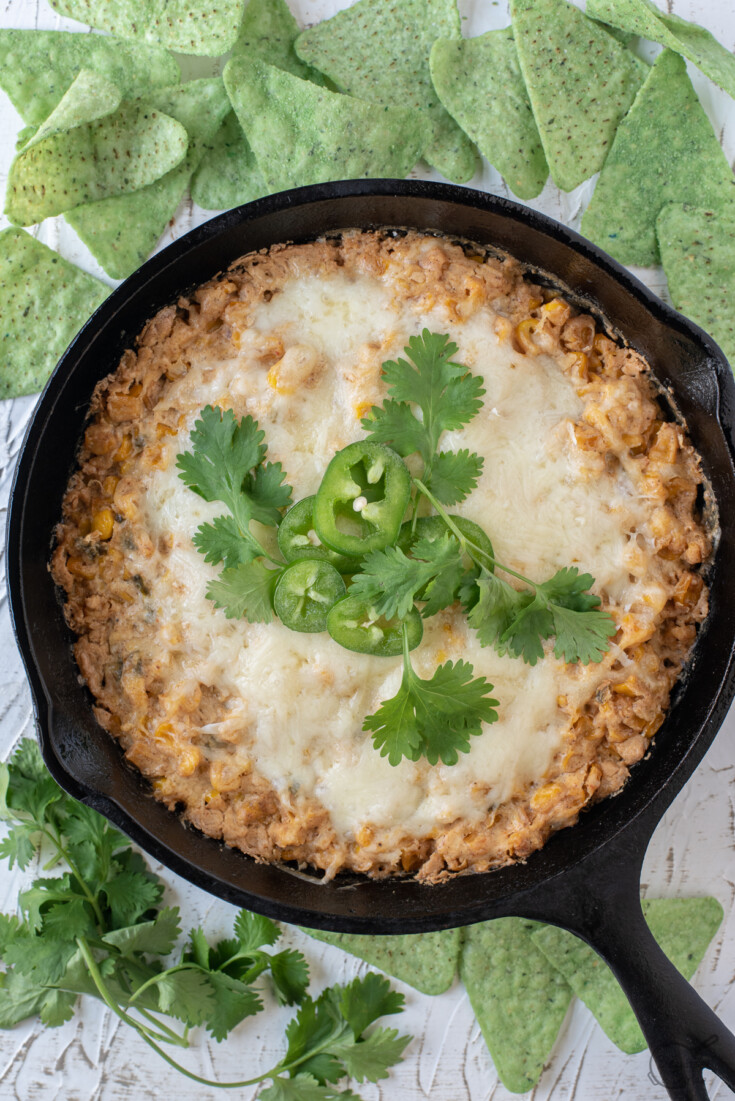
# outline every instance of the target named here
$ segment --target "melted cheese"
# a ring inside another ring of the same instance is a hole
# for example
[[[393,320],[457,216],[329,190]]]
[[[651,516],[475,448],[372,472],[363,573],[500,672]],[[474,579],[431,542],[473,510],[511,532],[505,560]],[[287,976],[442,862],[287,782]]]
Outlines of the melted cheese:
[[[534,668],[482,646],[459,611],[447,611],[427,622],[423,642],[412,658],[420,675],[429,676],[440,661],[462,657],[494,685],[500,719],[472,741],[471,751],[452,767],[405,761],[393,768],[375,751],[362,719],[399,688],[402,659],[380,659],[346,651],[325,635],[300,635],[275,622],[267,625],[228,620],[205,597],[206,583],[218,573],[194,549],[191,539],[198,525],[224,511],[192,494],[176,475],[175,454],[188,447],[188,433],[202,405],[214,403],[256,416],[265,432],[269,458],[283,463],[296,500],[315,492],[333,452],[363,436],[359,423],[366,404],[381,400],[380,361],[400,353],[408,337],[427,328],[450,334],[460,347],[455,358],[483,377],[486,391],[482,411],[464,430],[444,436],[443,448],[468,448],[484,455],[484,471],[477,488],[457,510],[479,522],[492,537],[498,557],[530,577],[544,579],[560,566],[575,564],[596,576],[596,589],[628,607],[643,597],[626,564],[630,535],[641,519],[641,504],[623,472],[590,477],[580,466],[568,432],[583,404],[552,358],[521,355],[493,333],[493,310],[483,306],[467,323],[450,325],[441,307],[419,315],[410,303],[397,303],[384,281],[341,275],[300,277],[255,309],[232,357],[223,363],[194,362],[188,374],[172,386],[169,401],[186,415],[181,433],[165,442],[164,468],[151,473],[144,504],[145,520],[153,539],[165,534],[174,541],[152,595],[164,646],[172,652],[177,677],[217,686],[226,696],[238,733],[239,749],[280,793],[315,796],[329,811],[338,834],[352,838],[362,825],[397,826],[420,836],[461,816],[475,821],[543,776],[559,749],[568,719],[557,706],[557,696],[587,699],[599,675],[594,665],[572,674],[550,654]],[[260,365],[253,352],[263,333],[280,337],[285,348],[307,348],[315,369],[294,393],[280,393],[272,370]]]

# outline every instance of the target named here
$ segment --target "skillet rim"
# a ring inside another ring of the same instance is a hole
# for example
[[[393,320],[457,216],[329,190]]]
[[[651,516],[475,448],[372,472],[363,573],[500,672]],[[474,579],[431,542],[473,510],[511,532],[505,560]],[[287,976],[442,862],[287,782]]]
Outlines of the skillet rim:
[[[231,876],[224,879],[201,862],[182,856],[179,846],[155,833],[156,815],[148,826],[124,810],[120,793],[107,775],[90,784],[89,771],[68,755],[69,721],[50,694],[36,657],[24,599],[22,542],[30,481],[38,453],[35,448],[52,426],[55,405],[101,332],[112,325],[119,310],[203,246],[227,235],[231,228],[331,200],[385,199],[419,200],[493,213],[567,246],[637,299],[667,329],[683,335],[699,349],[716,385],[712,413],[728,455],[730,480],[734,488],[735,385],[726,359],[709,336],[662,301],[618,263],[570,229],[531,209],[490,193],[425,181],[361,180],[315,185],[271,196],[220,215],[189,232],[148,261],[108,297],[65,351],[29,423],[14,475],[7,532],[8,580],[13,627],[32,688],[33,705],[45,760],[56,780],[74,795],[98,809],[155,858],[213,894],[288,922],[353,932],[419,932],[471,923],[493,915],[493,906],[542,883],[553,880],[641,820],[641,842],[647,843],[650,830],[692,772],[715,736],[735,693],[735,640],[731,637],[722,675],[686,751],[666,771],[665,783],[636,802],[622,823],[613,808],[625,801],[622,795],[591,808],[577,825],[556,833],[526,864],[473,876],[457,877],[447,884],[425,887],[407,879],[375,881],[346,876],[328,887],[284,868],[267,866],[268,872],[284,879],[286,899],[275,900],[271,892],[261,893],[269,874],[256,876],[257,890],[247,889],[231,862],[246,863],[251,873],[264,869],[249,858],[191,830],[162,808],[189,840],[195,835],[217,850]],[[581,835],[584,821],[587,843],[562,844],[569,834]],[[185,286],[196,286],[217,273],[212,270]],[[150,307],[134,335],[163,303]],[[336,911],[320,905],[329,898],[340,901]],[[295,904],[290,900],[299,890],[310,897]],[[660,771],[662,754],[653,754],[654,772]],[[640,764],[622,794],[631,792]],[[461,233],[444,228],[447,237],[462,237]],[[145,807],[161,807],[149,798]],[[312,230],[311,237],[330,230]],[[434,905],[441,895],[447,904]],[[697,644],[693,666],[702,647]],[[382,916],[376,919],[376,900]]]

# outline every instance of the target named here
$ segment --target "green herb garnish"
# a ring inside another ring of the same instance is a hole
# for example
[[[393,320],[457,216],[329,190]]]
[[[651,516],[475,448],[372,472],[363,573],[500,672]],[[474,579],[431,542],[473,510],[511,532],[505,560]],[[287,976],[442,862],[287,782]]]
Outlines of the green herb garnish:
[[[401,1011],[404,1000],[381,975],[370,974],[349,984],[328,987],[314,1001],[306,992],[310,976],[305,958],[297,950],[268,951],[280,937],[280,929],[266,917],[243,910],[235,918],[233,937],[210,945],[202,928],[192,929],[178,960],[165,966],[162,958],[172,954],[180,934],[178,907],[160,907],[164,885],[122,835],[95,811],[67,796],[46,771],[36,744],[24,739],[8,765],[0,764],[0,816],[11,824],[10,832],[0,843],[0,856],[24,870],[38,854],[46,861],[43,871],[62,865],[61,875],[39,877],[19,897],[20,916],[0,914],[0,955],[6,967],[0,975],[0,1029],[39,1014],[45,1025],[58,1026],[71,1018],[79,994],[96,996],[176,1070],[205,1085],[238,1088],[273,1081],[259,1096],[265,1101],[358,1101],[356,1093],[334,1085],[346,1076],[374,1082],[387,1076],[389,1067],[400,1059],[409,1038],[382,1027],[365,1032],[379,1017]],[[203,1025],[220,1042],[238,1023],[264,1009],[261,993],[254,983],[267,973],[276,997],[283,1004],[300,1006],[286,1028],[287,1053],[273,1068],[246,1081],[219,1083],[200,1077],[180,1066],[160,1045],[188,1048],[190,1028]]]
[[[467,451],[438,452],[440,436],[446,431],[459,430],[479,412],[485,391],[480,377],[472,375],[464,365],[453,362],[451,357],[459,350],[447,335],[435,334],[424,328],[421,336],[411,337],[405,350],[407,358],[383,362],[382,373],[390,396],[381,407],[373,407],[361,424],[372,440],[388,444],[403,458],[417,451],[424,461],[422,479],[442,503],[452,505],[464,499],[475,487],[483,466],[483,457]],[[418,405],[422,416],[417,418],[411,406]]]
[[[424,331],[407,342],[406,357],[382,364],[389,397],[362,421],[369,439],[347,446],[332,459],[316,496],[298,504],[298,529],[308,552],[311,519],[320,542],[315,554],[332,559],[334,569],[345,573],[346,592],[320,609],[331,638],[348,649],[379,656],[403,654],[403,679],[398,693],[365,719],[363,729],[372,732],[374,745],[394,766],[403,758],[453,765],[470,747],[470,738],[499,718],[491,684],[464,661],[439,664],[430,680],[418,677],[408,654],[421,640],[421,615],[424,619],[459,601],[481,643],[533,665],[544,656],[544,640],[555,638],[554,655],[568,662],[600,661],[617,627],[611,616],[600,609],[601,599],[588,591],[595,580],[575,567],[562,568],[546,581],[535,582],[497,560],[487,534],[474,522],[448,514],[444,508],[464,499],[475,488],[483,467],[482,457],[467,450],[439,451],[443,432],[460,430],[482,408],[483,380],[452,359],[458,349],[447,335]],[[218,579],[210,583],[206,594],[229,618],[244,616],[252,622],[270,622],[276,585],[284,608],[304,601],[304,592],[289,589],[289,571],[250,532],[251,520],[277,526],[291,496],[280,464],[266,463],[263,433],[249,416],[238,423],[233,414],[206,407],[192,434],[193,451],[177,456],[183,481],[207,500],[223,500],[232,513],[200,526],[193,541],[208,562],[226,566]],[[400,458],[418,454],[423,463],[419,477],[412,477]],[[520,590],[496,574],[496,568],[522,583]],[[429,504],[435,515],[420,516]]]

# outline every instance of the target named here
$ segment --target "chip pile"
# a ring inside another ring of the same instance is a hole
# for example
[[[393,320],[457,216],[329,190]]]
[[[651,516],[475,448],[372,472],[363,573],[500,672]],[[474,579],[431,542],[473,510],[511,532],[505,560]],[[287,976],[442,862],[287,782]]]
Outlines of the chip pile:
[[[685,58],[735,96],[735,57],[703,28],[660,10],[652,0],[588,0],[585,13],[568,0],[508,0],[512,26],[472,38],[462,37],[457,0],[358,0],[302,33],[285,0],[94,0],[50,0],[56,12],[106,33],[0,30],[0,83],[24,121],[8,183],[4,213],[17,225],[30,226],[61,213],[111,278],[125,279],[152,253],[187,191],[203,209],[227,209],[283,189],[339,179],[406,176],[421,157],[455,183],[470,181],[482,155],[498,169],[510,190],[522,200],[539,196],[549,176],[560,189],[571,190],[600,171],[600,179],[582,223],[583,232],[625,264],[653,265],[663,260],[674,304],[709,330],[735,360],[732,316],[728,305],[735,291],[732,172],[686,72]],[[169,51],[221,59],[222,76],[182,82],[179,64]],[[5,394],[23,388],[24,366],[7,357],[0,367]],[[665,50],[651,68],[632,51],[636,35],[661,44]]]
[[[647,1045],[626,997],[609,968],[586,944],[565,930],[512,916],[484,922],[460,930],[414,935],[375,936],[327,933],[305,930],[310,936],[338,947],[426,994],[439,994],[449,988],[458,970],[501,1082],[510,1092],[527,1093],[539,1081],[575,995],[588,1007],[610,1039],[627,1054],[642,1051]],[[714,897],[642,900],[643,911],[650,928],[665,953],[687,980],[692,978],[723,919],[723,909]]]

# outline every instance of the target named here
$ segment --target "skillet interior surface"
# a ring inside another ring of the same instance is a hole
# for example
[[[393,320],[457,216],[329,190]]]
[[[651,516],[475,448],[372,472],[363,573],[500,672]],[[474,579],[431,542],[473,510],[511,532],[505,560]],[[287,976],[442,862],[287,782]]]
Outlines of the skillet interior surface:
[[[14,483],[8,529],[8,579],[16,634],[31,684],[44,757],[57,782],[110,818],[155,858],[198,885],[227,900],[291,923],[352,932],[419,932],[466,924],[513,911],[515,898],[563,875],[622,834],[639,835],[642,853],[653,826],[704,755],[735,696],[735,607],[726,564],[735,560],[735,387],[727,362],[708,336],[662,303],[614,261],[568,229],[518,204],[467,189],[416,181],[353,181],[311,187],[276,195],[222,215],[191,232],[152,259],[110,296],[67,350],[42,397],[27,432]],[[491,245],[542,271],[552,272],[562,287],[604,315],[647,360],[685,418],[718,504],[721,534],[710,582],[711,611],[650,757],[636,766],[624,791],[585,812],[578,824],[555,835],[525,864],[428,887],[404,879],[379,881],[344,876],[325,886],[317,877],[258,863],[187,827],[151,797],[146,780],[125,764],[120,748],[94,720],[89,692],[80,682],[61,605],[47,569],[52,537],[95,383],[115,367],[144,324],[159,309],[215,275],[242,254],[280,241],[301,241],[354,226],[417,228]]]

